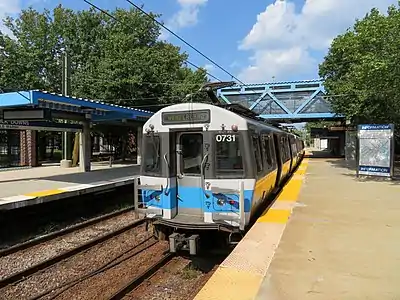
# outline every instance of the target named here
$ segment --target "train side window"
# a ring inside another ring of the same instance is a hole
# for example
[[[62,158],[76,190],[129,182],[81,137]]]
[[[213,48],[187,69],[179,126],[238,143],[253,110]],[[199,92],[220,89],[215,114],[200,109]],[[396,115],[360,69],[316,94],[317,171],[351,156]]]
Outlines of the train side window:
[[[284,137],[281,137],[280,140],[280,145],[281,155],[282,161],[284,164],[287,160],[286,154],[285,141]]]
[[[298,150],[297,141],[298,140],[294,139],[292,147],[293,148],[293,152],[296,156],[298,152]]]
[[[144,167],[144,172],[149,173],[159,173],[161,170],[161,166],[160,162],[161,162],[160,156],[161,158],[160,143],[160,138],[157,136],[145,136],[144,139],[144,147],[143,151],[144,155],[144,164],[143,169]]]
[[[216,147],[216,175],[226,177],[237,177],[238,175],[242,176],[244,171],[242,153],[240,149],[240,136],[236,135],[223,138],[220,138],[220,134],[215,137]]]
[[[289,147],[289,145],[287,137],[282,137],[282,150],[284,159],[283,162],[287,162],[290,158],[290,151],[288,147]]]
[[[263,146],[262,146],[266,163],[267,163],[267,167],[270,168],[272,167],[272,160],[270,144],[271,143],[270,138],[270,136],[266,135],[264,135],[262,140],[263,142]]]
[[[293,158],[295,156],[296,156],[297,151],[296,148],[296,141],[295,139],[291,137],[290,139],[289,137],[290,146]]]
[[[290,141],[289,137],[286,137],[285,142],[286,140],[285,145],[287,156],[287,160],[290,160],[291,158],[291,150]]]
[[[260,148],[259,140],[258,136],[252,136],[252,141],[254,152],[254,154],[256,161],[257,174],[261,173],[263,169],[261,153]]]
[[[287,155],[287,160],[290,160],[291,158],[291,144],[289,136],[288,138],[287,136],[285,140],[286,140],[285,146]]]

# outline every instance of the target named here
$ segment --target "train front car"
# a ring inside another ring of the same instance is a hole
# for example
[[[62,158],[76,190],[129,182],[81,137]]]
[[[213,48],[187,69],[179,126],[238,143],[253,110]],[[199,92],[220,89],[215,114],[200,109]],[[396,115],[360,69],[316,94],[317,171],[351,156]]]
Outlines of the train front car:
[[[171,252],[175,252],[177,247],[186,247],[192,254],[196,254],[196,247],[199,236],[195,233],[206,230],[223,230],[231,233],[243,231],[249,221],[255,180],[252,172],[254,163],[249,146],[251,142],[248,137],[246,119],[234,113],[217,106],[198,103],[184,103],[167,107],[154,114],[145,124],[143,130],[143,156],[140,180],[141,198],[140,211],[146,213],[147,217],[153,218],[157,233],[162,238],[169,235]]]

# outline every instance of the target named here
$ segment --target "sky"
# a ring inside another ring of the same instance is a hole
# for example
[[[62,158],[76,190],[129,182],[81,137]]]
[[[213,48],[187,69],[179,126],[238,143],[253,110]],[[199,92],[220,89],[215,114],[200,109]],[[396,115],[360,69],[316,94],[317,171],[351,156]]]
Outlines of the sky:
[[[318,79],[318,64],[322,62],[333,38],[353,25],[357,18],[361,18],[374,7],[385,13],[389,5],[396,4],[398,0],[238,0],[131,0],[138,5],[144,4],[144,9],[162,15],[159,20],[196,48],[208,56],[230,73],[246,83],[261,83],[275,81],[305,80]],[[82,0],[0,0],[0,19],[7,15],[17,16],[21,9],[31,6],[38,10],[54,7],[60,3],[66,7],[78,10],[87,9],[91,7]],[[231,76],[218,68],[167,32],[163,32],[160,38],[179,46],[189,54],[189,61],[199,66],[205,67],[211,74],[222,80],[232,80]],[[89,0],[94,4],[104,9],[127,8],[131,5],[124,0]],[[5,29],[0,24],[0,30]]]

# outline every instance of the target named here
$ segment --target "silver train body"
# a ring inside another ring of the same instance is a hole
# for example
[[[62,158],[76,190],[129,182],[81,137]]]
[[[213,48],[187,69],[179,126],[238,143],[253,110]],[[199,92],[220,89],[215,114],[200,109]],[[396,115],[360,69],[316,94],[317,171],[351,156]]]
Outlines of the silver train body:
[[[142,159],[139,190],[139,209],[163,228],[195,230],[224,230],[230,232],[244,231],[257,210],[266,200],[269,195],[277,190],[284,180],[291,174],[302,158],[303,152],[303,143],[299,137],[259,121],[245,117],[222,107],[199,103],[186,103],[169,106],[157,112],[143,126]]]

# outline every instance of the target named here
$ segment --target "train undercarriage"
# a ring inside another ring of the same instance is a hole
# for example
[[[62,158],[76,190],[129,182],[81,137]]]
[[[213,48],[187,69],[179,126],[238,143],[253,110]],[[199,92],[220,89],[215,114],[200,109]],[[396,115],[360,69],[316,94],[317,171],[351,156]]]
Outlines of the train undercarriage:
[[[160,240],[168,241],[169,243],[170,252],[174,253],[182,251],[188,251],[192,255],[197,255],[204,249],[210,250],[211,248],[216,249],[224,249],[231,248],[238,244],[243,237],[245,233],[232,226],[226,226],[226,224],[205,224],[191,225],[175,223],[170,220],[157,219],[153,219],[152,223],[153,227],[153,233],[156,238]]]

